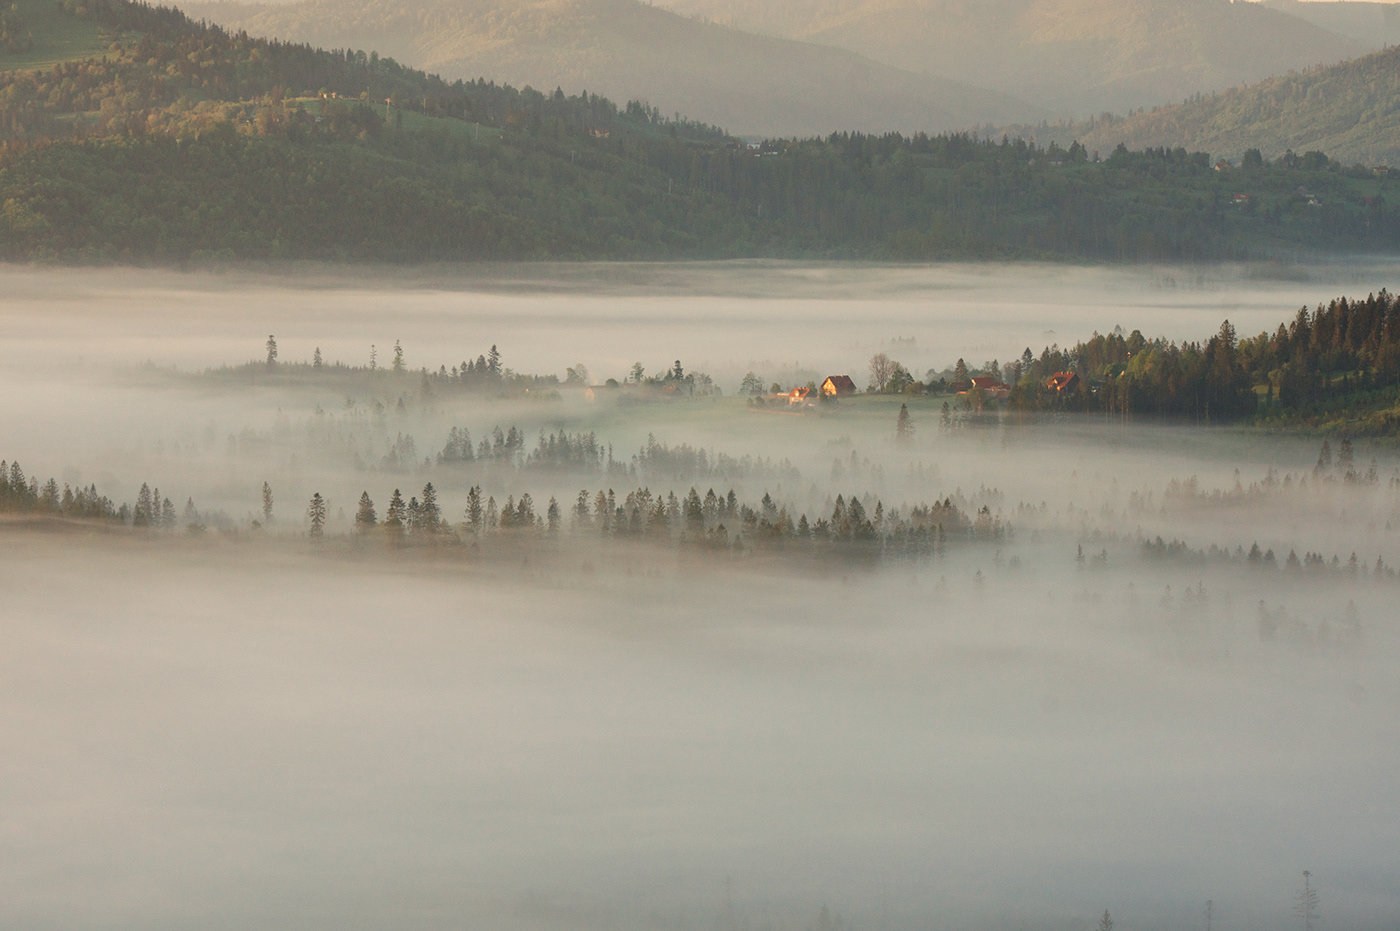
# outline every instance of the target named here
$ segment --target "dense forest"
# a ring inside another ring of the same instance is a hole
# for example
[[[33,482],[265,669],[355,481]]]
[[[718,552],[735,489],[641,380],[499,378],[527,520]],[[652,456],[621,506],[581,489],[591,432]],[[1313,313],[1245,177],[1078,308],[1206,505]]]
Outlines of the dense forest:
[[[485,81],[449,83],[363,51],[329,51],[230,34],[175,11],[122,0],[67,1],[72,16],[96,19],[114,40],[111,54],[0,75],[0,257],[19,261],[176,263],[224,258],[404,261],[516,258],[833,257],[907,259],[994,257],[1213,260],[1304,250],[1391,252],[1400,244],[1400,220],[1388,209],[1387,192],[1395,182],[1343,166],[1319,153],[1260,166],[1246,178],[1214,171],[1210,156],[1179,148],[1101,153],[960,134],[925,136],[838,134],[826,138],[745,144],[710,126],[664,117],[641,101],[621,107],[595,95],[519,90]]]
[[[1363,299],[1341,297],[1311,310],[1305,306],[1273,332],[1241,339],[1228,319],[1209,339],[1177,343],[1163,338],[1148,339],[1139,331],[1098,334],[1071,347],[1046,346],[1037,357],[1028,346],[1020,357],[1002,365],[995,359],[976,369],[959,360],[951,379],[931,373],[928,382],[916,382],[903,367],[879,356],[872,360],[872,389],[889,393],[934,394],[963,389],[964,405],[983,410],[995,397],[967,380],[982,375],[1006,385],[1006,405],[1010,410],[1095,412],[1127,418],[1152,417],[1205,423],[1250,421],[1261,425],[1299,427],[1355,435],[1392,435],[1400,430],[1400,299],[1382,290]],[[1062,373],[1074,374],[1074,381],[1055,385],[1051,379]],[[876,380],[876,368],[893,374]]]

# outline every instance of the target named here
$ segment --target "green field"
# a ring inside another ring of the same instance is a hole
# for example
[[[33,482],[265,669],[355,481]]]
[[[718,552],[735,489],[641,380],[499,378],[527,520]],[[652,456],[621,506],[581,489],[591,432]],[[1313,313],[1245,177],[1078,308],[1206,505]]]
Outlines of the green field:
[[[27,52],[10,54],[0,48],[0,71],[17,70],[47,70],[57,63],[99,57],[110,51],[115,38],[97,23],[61,12],[54,0],[16,0],[11,4],[33,36],[33,46]]]

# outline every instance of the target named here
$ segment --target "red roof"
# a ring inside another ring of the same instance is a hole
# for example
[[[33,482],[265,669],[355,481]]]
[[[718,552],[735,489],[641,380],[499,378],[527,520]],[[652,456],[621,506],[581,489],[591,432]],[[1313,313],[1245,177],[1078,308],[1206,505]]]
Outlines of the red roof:
[[[1010,386],[997,379],[987,376],[972,376],[970,380],[972,388],[979,388],[985,391],[994,390],[1009,390]]]
[[[853,380],[847,375],[832,375],[823,381],[823,387],[829,382],[837,394],[856,394],[857,388]]]
[[[1070,372],[1058,372],[1051,376],[1047,381],[1047,387],[1057,391],[1063,391],[1073,386],[1078,380],[1077,374]]]

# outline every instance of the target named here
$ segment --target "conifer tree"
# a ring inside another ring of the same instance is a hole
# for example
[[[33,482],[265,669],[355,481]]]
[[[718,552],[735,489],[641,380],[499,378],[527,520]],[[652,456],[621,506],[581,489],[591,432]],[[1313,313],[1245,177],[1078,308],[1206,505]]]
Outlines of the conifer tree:
[[[420,529],[422,533],[435,534],[441,531],[441,512],[437,500],[436,491],[432,483],[428,481],[423,490],[419,513]]]
[[[377,524],[377,514],[373,503],[367,491],[363,491],[359,501],[355,521],[357,530],[362,534],[370,532]]]
[[[269,335],[266,344],[267,359],[266,364],[269,369],[275,368],[277,364],[278,348],[275,336]]]
[[[313,356],[313,368],[318,370],[323,367],[323,361],[321,352],[318,346],[316,347]]]
[[[392,364],[392,371],[396,373],[402,373],[405,369],[404,354],[399,340],[395,340],[394,349],[394,356]]]
[[[469,532],[479,535],[483,529],[484,511],[480,485],[475,485],[468,491],[467,505],[464,513],[466,525]]]
[[[551,496],[547,508],[546,518],[548,531],[551,535],[555,535],[559,532],[561,519],[561,514],[559,505],[555,497]]]
[[[262,508],[264,516],[264,523],[271,525],[273,518],[273,506],[274,502],[273,493],[269,483],[265,481],[262,488]]]
[[[902,403],[897,419],[896,430],[897,438],[902,441],[907,442],[912,439],[913,433],[913,427],[906,403]]]
[[[138,493],[136,506],[133,512],[132,525],[138,527],[149,526],[152,522],[153,513],[152,492],[148,484],[143,483]]]
[[[327,507],[324,499],[320,493],[316,491],[310,500],[307,511],[307,515],[311,524],[310,534],[312,538],[318,539],[323,536],[323,529],[327,513]]]
[[[386,530],[393,536],[400,536],[404,533],[406,516],[406,506],[402,498],[400,490],[396,488],[393,492],[390,503],[386,512],[384,523]]]
[[[1324,440],[1314,472],[1318,474],[1329,472],[1332,467],[1333,456],[1330,444],[1327,440]]]

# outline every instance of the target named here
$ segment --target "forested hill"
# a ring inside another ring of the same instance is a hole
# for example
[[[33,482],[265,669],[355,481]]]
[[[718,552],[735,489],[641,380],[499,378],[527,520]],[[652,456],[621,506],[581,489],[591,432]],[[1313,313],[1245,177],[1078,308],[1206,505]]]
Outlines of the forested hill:
[[[1236,174],[1212,171],[1210,155],[1179,149],[1112,153],[1100,162],[1078,145],[1066,150],[961,135],[869,136],[852,133],[748,146],[713,127],[666,118],[638,102],[620,108],[602,97],[520,90],[485,81],[448,83],[370,53],[320,50],[226,33],[169,10],[118,0],[66,0],[77,23],[98,23],[108,44],[103,56],[0,74],[0,257],[24,261],[175,263],[215,258],[377,261],[566,258],[840,257],[924,260],[937,258],[1220,259],[1312,250],[1394,252],[1400,247],[1400,181],[1352,171],[1318,153]]]
[[[1106,151],[1121,143],[1131,148],[1180,145],[1236,160],[1252,148],[1270,160],[1291,151],[1321,150],[1347,164],[1400,165],[1400,48],[1394,47],[1333,66],[1314,68],[1216,94],[1197,96],[1183,103],[1139,111],[1125,117],[1107,115],[1083,122],[1011,127],[1007,131],[1046,143],[1056,139],[1066,146],[1072,140]]]

